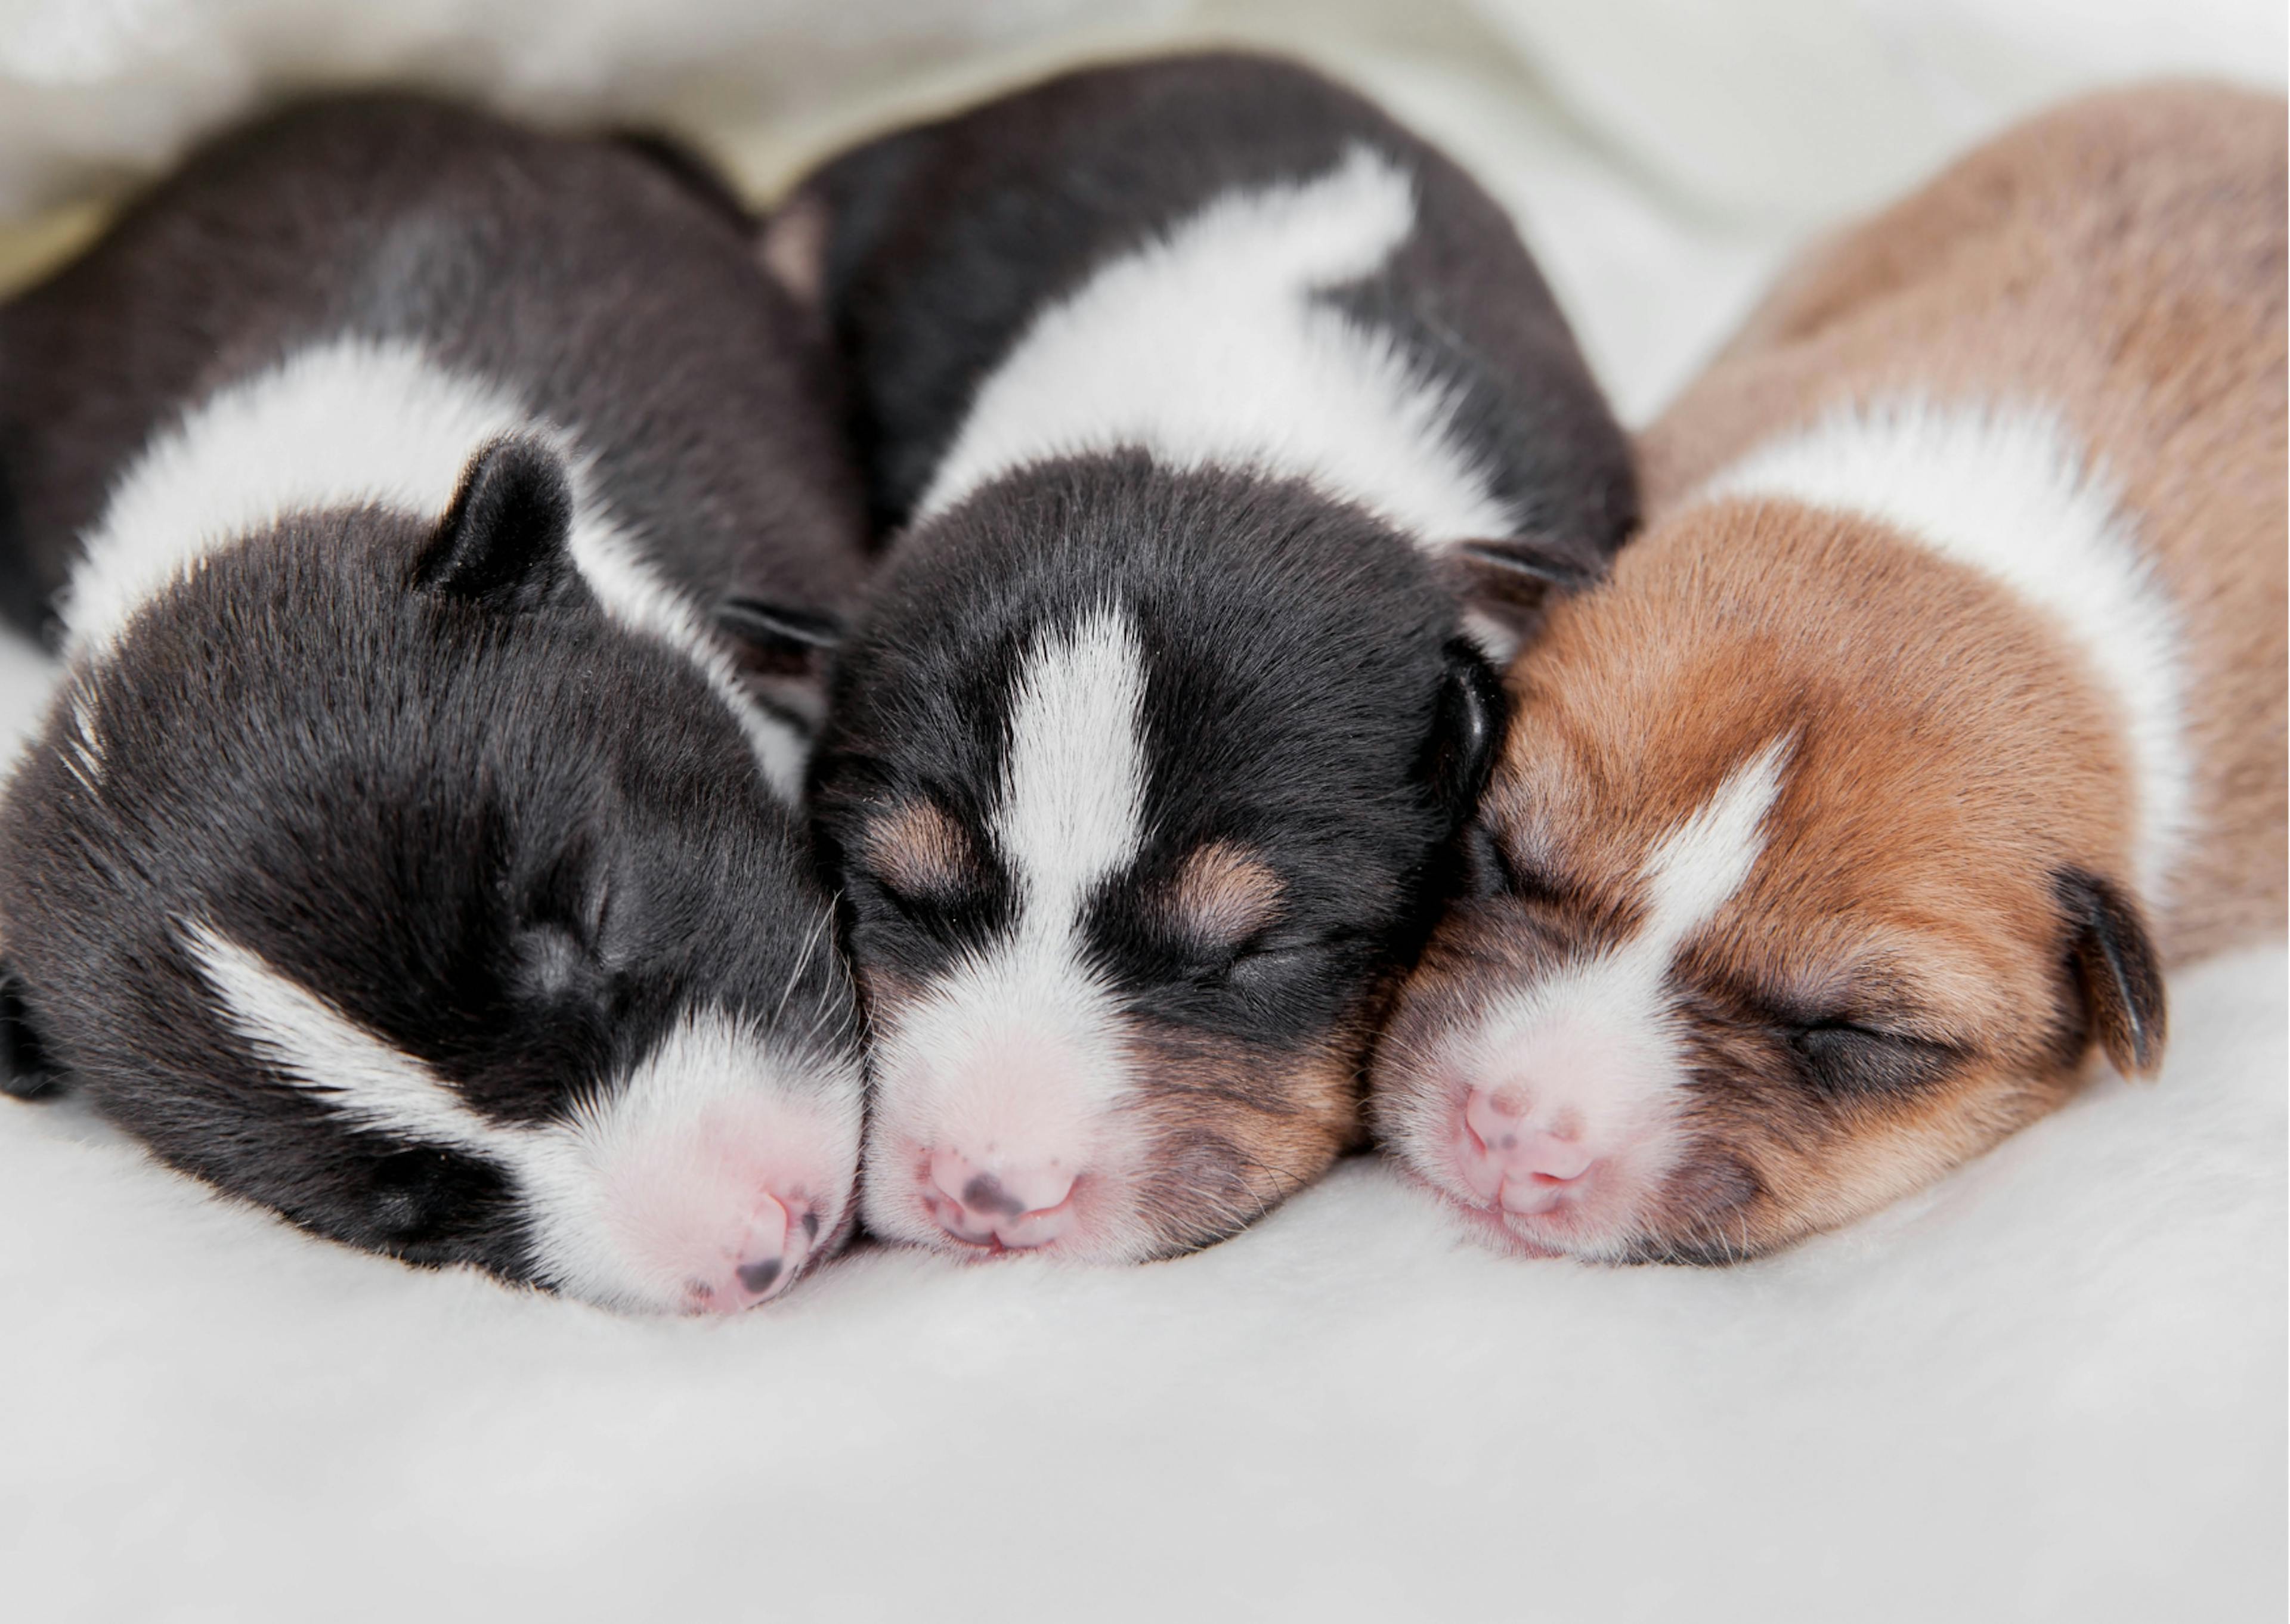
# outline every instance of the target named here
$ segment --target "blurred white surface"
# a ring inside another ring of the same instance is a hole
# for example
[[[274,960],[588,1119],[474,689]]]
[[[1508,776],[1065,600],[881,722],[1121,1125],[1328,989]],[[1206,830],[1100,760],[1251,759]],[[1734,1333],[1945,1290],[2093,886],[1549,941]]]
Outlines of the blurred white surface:
[[[1123,1274],[866,1253],[734,1324],[640,1323],[328,1248],[163,1172],[77,1107],[0,1105],[0,1594],[12,1617],[193,1620],[467,1616],[984,1619],[2280,1619],[2285,1601],[2286,959],[2278,947],[2179,978],[2167,1074],[2151,1088],[2113,1082],[1941,1187],[1859,1228],[1746,1269],[1600,1271],[1482,1254],[1377,1163],[1356,1162],[1246,1236],[1195,1259]],[[249,0],[0,0],[0,212],[20,215],[126,183],[278,86],[380,76],[462,88],[546,116],[661,117],[701,135],[761,192],[845,136],[1084,54],[1211,36],[1283,42],[1347,73],[1469,163],[1517,214],[1626,414],[1643,420],[1725,332],[1793,241],[1910,181],[1958,146],[2060,92],[2160,67],[2282,83],[2279,4],[1621,0],[1230,0],[967,5],[957,0],[498,0],[365,6]],[[44,701],[47,672],[31,650],[0,639],[0,733],[19,738]],[[0,238],[0,267],[27,264],[84,220],[68,212]]]

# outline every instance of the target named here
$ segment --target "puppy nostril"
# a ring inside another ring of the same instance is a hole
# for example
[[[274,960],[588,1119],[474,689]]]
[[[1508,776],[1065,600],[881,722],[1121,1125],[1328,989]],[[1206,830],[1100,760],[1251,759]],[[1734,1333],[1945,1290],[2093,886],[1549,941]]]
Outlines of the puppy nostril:
[[[736,1273],[742,1287],[749,1292],[759,1295],[767,1292],[778,1280],[782,1271],[784,1260],[779,1257],[739,1265]]]
[[[1014,1218],[1029,1210],[990,1172],[981,1172],[965,1183],[958,1197],[962,1204],[973,1212],[996,1217]]]

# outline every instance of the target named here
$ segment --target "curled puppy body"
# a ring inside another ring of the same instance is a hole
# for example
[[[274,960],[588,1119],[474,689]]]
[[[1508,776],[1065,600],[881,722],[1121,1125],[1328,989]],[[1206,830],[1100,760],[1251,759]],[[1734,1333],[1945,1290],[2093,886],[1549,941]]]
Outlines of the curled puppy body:
[[[766,259],[821,305],[845,356],[877,522],[901,534],[864,622],[841,649],[813,781],[816,834],[845,893],[849,936],[875,1031],[864,1211],[878,1234],[950,1249],[1040,1248],[1108,1262],[1165,1256],[1220,1239],[1319,1172],[1356,1134],[1360,1068],[1381,995],[1427,927],[1453,832],[1470,809],[1501,724],[1497,693],[1453,589],[1468,571],[1500,580],[1478,632],[1497,638],[1551,581],[1596,574],[1634,514],[1629,452],[1509,222],[1455,167],[1351,94],[1288,64],[1212,55],[1079,73],[845,155],[796,192],[766,234]]]
[[[1653,519],[1603,588],[1562,604],[1509,676],[1517,709],[1474,841],[1478,876],[1429,944],[1381,1044],[1372,1095],[1378,1133],[1414,1172],[1519,1250],[1607,1260],[1731,1260],[1850,1220],[1929,1180],[2068,1098],[2102,1051],[2126,1074],[2150,1074],[2163,1054],[2165,967],[2284,923],[2285,152],[2282,103],[2218,88],[2170,86],[2094,98],[2014,131],[1806,260],[1645,442]]]
[[[682,172],[631,144],[533,135],[439,103],[362,97],[305,108],[220,140],[137,204],[82,259],[0,312],[0,462],[8,476],[12,612],[59,641],[67,669],[44,732],[6,794],[0,894],[14,1092],[76,1085],[169,1163],[330,1237],[422,1263],[463,1262],[627,1309],[734,1309],[777,1292],[850,1231],[863,1092],[855,1003],[791,803],[803,771],[800,644],[847,608],[864,566],[860,490],[835,441],[800,316],[754,265],[748,224]],[[759,632],[739,650],[709,626],[720,609]]]

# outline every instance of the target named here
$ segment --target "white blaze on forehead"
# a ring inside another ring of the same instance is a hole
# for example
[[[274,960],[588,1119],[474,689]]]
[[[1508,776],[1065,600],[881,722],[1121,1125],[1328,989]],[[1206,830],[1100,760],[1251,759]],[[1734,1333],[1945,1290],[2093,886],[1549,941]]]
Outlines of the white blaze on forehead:
[[[1077,292],[1038,315],[986,382],[919,506],[922,516],[943,510],[1013,468],[1063,455],[1140,447],[1172,468],[1251,468],[1300,479],[1372,510],[1427,548],[1517,532],[1517,523],[1455,430],[1458,391],[1420,375],[1389,334],[1355,320],[1320,295],[1373,275],[1407,238],[1416,220],[1413,180],[1390,157],[1361,145],[1317,180],[1227,193],[1164,236],[1100,269]]]
[[[1068,630],[1047,630],[1029,652],[1013,692],[1000,796],[989,827],[1014,891],[1010,932],[984,952],[964,958],[885,1023],[876,1057],[881,1114],[894,1131],[933,1147],[949,1140],[981,1163],[1021,1141],[1039,1156],[1080,1154],[1093,1115],[1115,1103],[1128,1085],[1119,1014],[1109,990],[1085,963],[1084,916],[1093,892],[1135,858],[1143,837],[1147,762],[1141,730],[1147,677],[1143,653],[1127,617],[1103,606]]]
[[[747,1021],[716,1009],[689,1012],[617,1086],[580,1097],[563,1117],[531,1125],[505,1125],[480,1115],[420,1060],[406,1054],[210,926],[184,925],[181,940],[220,1002],[228,1023],[275,1075],[359,1127],[473,1156],[500,1168],[516,1189],[538,1277],[570,1294],[614,1307],[677,1308],[689,1277],[722,1262],[708,1252],[717,1235],[735,1242],[758,1193],[805,1198],[831,1234],[849,1204],[859,1152],[863,1084],[853,1060],[823,1056],[783,1059]]]
[[[141,606],[242,539],[272,527],[289,514],[377,507],[429,524],[443,517],[475,452],[507,434],[548,441],[564,457],[576,495],[571,555],[606,612],[631,631],[665,644],[691,660],[741,725],[769,784],[791,802],[800,785],[805,740],[748,699],[727,655],[705,630],[694,608],[661,575],[597,492],[590,460],[570,433],[536,416],[511,390],[440,366],[412,341],[343,338],[316,344],[260,373],[216,391],[150,438],[116,481],[60,600],[67,659],[83,665],[109,658]]]
[[[1076,910],[1088,886],[1134,858],[1141,837],[1146,769],[1141,731],[1146,678],[1142,653],[1126,617],[1101,607],[1067,635],[1048,635],[1030,652],[1013,696],[1002,792],[992,826],[997,847],[1026,895],[1025,911],[1031,916],[1063,917]]]
[[[1895,528],[1939,556],[1984,572],[2048,617],[2082,649],[2093,675],[2112,696],[2128,732],[2138,794],[2137,876],[2149,907],[2161,903],[2172,868],[2194,830],[2193,764],[2183,726],[2184,659],[2177,618],[2140,544],[2137,524],[2111,478],[2081,452],[2080,442],[2052,411],[2018,406],[1942,405],[1913,396],[1836,412],[1807,431],[1762,448],[1718,476],[1703,492],[1707,497],[1774,497],[1866,516]]]
[[[1645,885],[1646,918],[1635,944],[1659,944],[1667,954],[1717,914],[1745,883],[1764,849],[1763,820],[1780,791],[1791,743],[1786,737],[1775,740],[1732,771],[1709,799],[1661,840],[1650,854],[1642,871]]]
[[[1680,948],[1719,915],[1749,879],[1766,847],[1765,820],[1782,788],[1792,741],[1783,736],[1734,766],[1705,802],[1650,848],[1640,868],[1643,918],[1634,936],[1614,947],[1582,956],[1497,1002],[1473,1029],[1456,1039],[1447,1060],[1473,1087],[1514,1090],[1528,1128],[1580,1139],[1589,1156],[1613,1161],[1619,1179],[1649,1188],[1677,1156],[1677,1092],[1685,1076],[1668,982]],[[1449,1120],[1443,1108],[1418,1115],[1400,1128],[1404,1150],[1418,1167],[1434,1171],[1447,1166]],[[1579,1249],[1596,1253],[1597,1244],[1585,1240]]]

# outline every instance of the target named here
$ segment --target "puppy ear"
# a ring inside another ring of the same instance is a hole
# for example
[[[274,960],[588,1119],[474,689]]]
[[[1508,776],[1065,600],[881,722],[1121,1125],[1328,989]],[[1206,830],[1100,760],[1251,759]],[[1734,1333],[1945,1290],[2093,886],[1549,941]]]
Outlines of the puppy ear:
[[[787,674],[813,670],[841,642],[844,631],[842,621],[829,613],[742,596],[732,596],[724,601],[716,616],[717,628],[734,644],[741,667],[756,673]]]
[[[843,622],[827,612],[736,596],[725,599],[717,612],[714,624],[726,641],[752,697],[804,727],[815,730],[824,717],[828,660],[843,637]]]
[[[0,1091],[20,1099],[33,1099],[54,1091],[59,1085],[28,1011],[22,978],[12,964],[0,964]]]
[[[766,272],[804,308],[818,309],[825,295],[826,263],[831,227],[826,198],[808,190],[791,198],[768,215],[757,236],[757,255]]]
[[[529,610],[559,596],[577,574],[568,549],[574,506],[570,477],[558,453],[534,439],[510,437],[492,442],[476,453],[464,473],[460,489],[415,566],[416,585],[506,610]]]
[[[1508,701],[1501,682],[1493,667],[1469,640],[1452,638],[1445,647],[1446,669],[1437,701],[1432,727],[1418,761],[1417,774],[1447,817],[1451,829],[1461,827],[1473,814],[1500,750],[1508,719]]]
[[[2110,881],[2082,869],[2066,868],[2054,876],[2055,891],[2066,916],[2070,960],[2087,1011],[2091,1029],[2118,1071],[2127,1077],[2150,1077],[2160,1067],[2166,1033],[2166,996],[2160,962],[2137,904]]]
[[[1586,588],[1605,578],[1610,561],[1606,551],[1577,537],[1554,534],[1528,534],[1509,538],[1468,540],[1448,549],[1461,592],[1472,602],[1498,608],[1539,609],[1553,594]]]
[[[920,125],[853,148],[829,160],[796,186],[767,216],[756,238],[757,257],[765,268],[804,308],[830,315],[842,301],[843,284],[853,267],[873,257],[884,238],[909,214],[907,198],[925,155],[935,149],[939,137],[933,127]]]

